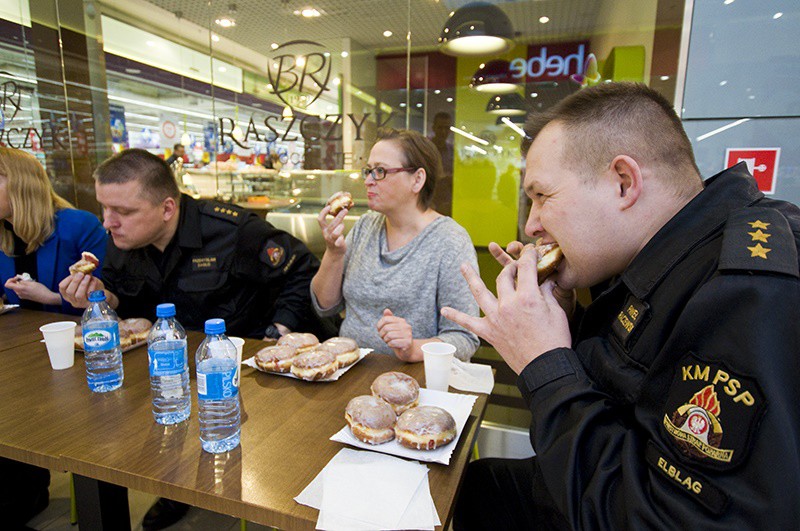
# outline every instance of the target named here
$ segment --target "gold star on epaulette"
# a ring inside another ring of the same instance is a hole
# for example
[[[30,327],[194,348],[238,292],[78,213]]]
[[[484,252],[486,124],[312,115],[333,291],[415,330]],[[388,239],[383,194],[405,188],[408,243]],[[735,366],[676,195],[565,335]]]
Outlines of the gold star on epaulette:
[[[238,217],[239,213],[235,211],[234,210],[233,215],[234,217]]]
[[[757,220],[753,222],[748,222],[748,223],[752,228],[757,229],[764,229],[766,230],[770,224],[771,223],[766,223],[759,220]]]
[[[214,210],[215,212],[219,212],[220,211],[220,207],[215,207]]]
[[[763,247],[759,242],[756,246],[746,248],[751,251],[751,257],[759,257],[767,260],[767,253],[771,251],[771,249]]]
[[[768,238],[772,235],[771,234],[762,232],[762,230],[760,229],[755,232],[748,232],[749,235],[751,235],[753,241],[758,241],[766,243],[768,242]]]

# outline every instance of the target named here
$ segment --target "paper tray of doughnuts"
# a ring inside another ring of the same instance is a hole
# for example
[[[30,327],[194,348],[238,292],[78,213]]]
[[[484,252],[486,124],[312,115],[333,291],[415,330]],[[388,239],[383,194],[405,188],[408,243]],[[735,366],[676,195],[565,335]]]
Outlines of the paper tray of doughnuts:
[[[18,306],[20,305],[12,304],[4,304],[0,301],[0,315],[20,307]]]
[[[363,348],[359,348],[359,358],[347,367],[341,368],[328,377],[317,380],[314,382],[327,382],[336,381],[344,374],[368,355],[374,349]],[[302,380],[299,378],[290,372],[285,373],[266,371],[259,367],[255,359],[255,355],[242,362],[242,365],[254,368],[259,371],[268,374],[283,376],[295,379]]]
[[[455,421],[457,428],[456,438],[450,444],[431,450],[417,450],[404,447],[394,440],[378,445],[371,445],[356,439],[347,424],[329,439],[362,449],[374,451],[405,458],[448,465],[454,450],[461,436],[477,397],[477,395],[451,393],[420,388],[419,397],[419,406],[437,406],[449,412]]]

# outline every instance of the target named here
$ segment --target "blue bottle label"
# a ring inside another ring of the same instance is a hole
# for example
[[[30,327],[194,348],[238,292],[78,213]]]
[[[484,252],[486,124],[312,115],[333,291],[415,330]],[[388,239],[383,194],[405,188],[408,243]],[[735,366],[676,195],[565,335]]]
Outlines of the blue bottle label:
[[[205,373],[197,372],[198,400],[221,400],[236,397],[238,394],[238,388],[235,382],[234,377],[236,373],[236,368],[222,372]]]
[[[84,326],[83,336],[84,348],[86,352],[93,352],[106,350],[110,350],[119,346],[119,329],[117,321],[106,321],[99,324],[92,323],[98,327],[89,329]]]
[[[164,376],[180,374],[185,370],[185,348],[178,349],[162,350],[148,350],[149,364],[149,368],[151,376]]]

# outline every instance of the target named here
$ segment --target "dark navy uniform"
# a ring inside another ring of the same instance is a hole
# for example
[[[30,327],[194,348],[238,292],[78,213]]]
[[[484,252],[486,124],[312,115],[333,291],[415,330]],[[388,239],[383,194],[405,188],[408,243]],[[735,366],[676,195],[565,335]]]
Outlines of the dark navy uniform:
[[[117,248],[110,238],[103,268],[104,285],[119,298],[118,314],[122,317],[146,317],[154,320],[156,304],[172,301],[176,307],[176,317],[187,329],[202,330],[205,319],[224,318],[230,335],[263,338],[266,327],[277,322],[293,330],[302,329],[310,316],[310,282],[319,267],[319,262],[302,242],[243,209],[233,205],[211,201],[197,201],[183,194],[180,205],[180,219],[175,236],[162,254],[152,246],[125,251]]]
[[[800,524],[800,386],[800,280],[797,249],[800,236],[800,210],[793,205],[763,198],[742,163],[708,180],[704,190],[660,230],[623,273],[584,310],[573,338],[573,349],[556,349],[541,356],[525,367],[517,383],[532,411],[531,442],[537,456],[532,460],[509,465],[517,470],[510,473],[498,469],[498,463],[478,466],[469,474],[458,518],[464,528],[481,520],[467,508],[491,482],[501,486],[516,474],[528,490],[523,501],[499,519],[507,525],[542,528],[609,529],[673,528],[678,529],[797,529]],[[491,514],[492,498],[489,494],[482,509]]]

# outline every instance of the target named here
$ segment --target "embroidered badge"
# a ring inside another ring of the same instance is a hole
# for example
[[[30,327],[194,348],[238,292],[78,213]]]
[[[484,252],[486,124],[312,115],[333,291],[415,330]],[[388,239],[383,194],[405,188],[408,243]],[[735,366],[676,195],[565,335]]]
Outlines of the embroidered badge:
[[[202,256],[198,257],[192,257],[192,270],[197,271],[202,270],[213,269],[217,268],[217,256]]]
[[[262,260],[275,268],[279,267],[283,263],[286,254],[284,248],[274,242],[271,240],[266,243],[265,249],[262,253]]]
[[[612,330],[617,338],[626,350],[630,349],[635,338],[639,334],[635,333],[637,329],[642,329],[642,324],[649,320],[649,305],[645,302],[641,301],[631,294],[627,299],[623,307],[612,324]]]
[[[663,419],[663,426],[671,441],[682,454],[706,466],[721,468],[733,466],[743,459],[752,441],[752,437],[760,421],[766,405],[763,395],[756,381],[743,375],[737,374],[730,370],[722,362],[706,362],[690,353],[681,362],[669,392]]]

